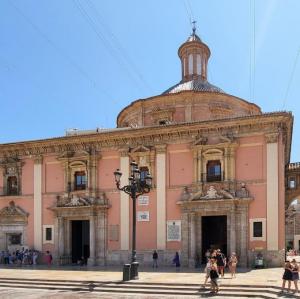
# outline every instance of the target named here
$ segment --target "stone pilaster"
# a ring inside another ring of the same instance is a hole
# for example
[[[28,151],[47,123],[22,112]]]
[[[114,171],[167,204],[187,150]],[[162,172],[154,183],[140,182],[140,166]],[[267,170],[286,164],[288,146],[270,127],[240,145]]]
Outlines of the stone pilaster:
[[[196,247],[196,224],[195,213],[191,213],[189,216],[189,267],[193,267],[195,265]]]
[[[33,215],[34,219],[34,249],[37,250],[42,251],[42,162],[43,164],[42,156],[37,156],[34,160],[34,211]]]
[[[98,162],[101,157],[99,153],[94,149],[92,152],[90,159],[90,179],[88,183],[89,183],[90,196],[95,198],[97,195],[97,190],[98,166]]]
[[[230,214],[230,252],[227,253],[229,254],[233,252],[236,252],[236,213],[234,205],[231,209]]]
[[[278,164],[278,133],[272,133],[266,135],[267,151],[267,250],[278,250],[278,220],[279,212],[278,208],[279,204],[279,190],[278,192],[279,185],[278,181],[279,177]]]
[[[107,220],[107,211],[102,211],[102,212],[98,214],[97,220],[96,231],[96,260],[98,265],[106,265],[107,249],[107,241],[108,243],[107,234],[108,227]]]
[[[64,238],[65,234],[64,223],[64,218],[62,217],[58,217],[58,250],[58,258],[64,255],[65,246],[64,245]]]
[[[166,145],[161,145],[156,147],[156,170],[157,186],[156,190],[157,194],[157,233],[157,250],[166,250]]]
[[[237,246],[237,250],[239,258],[239,265],[245,267],[247,266],[247,262],[248,242],[248,207],[245,205],[241,205],[237,207],[237,212],[236,214],[238,215],[237,219],[239,221],[235,224],[239,227],[238,234],[238,238],[239,238]]]
[[[95,221],[95,217],[96,216],[92,215],[89,217],[90,231],[90,256],[88,260],[88,265],[92,265],[91,266],[95,265],[95,255],[96,243],[95,245],[96,240],[96,236],[95,225],[96,225]]]
[[[130,230],[129,223],[129,215],[130,217],[129,208],[130,199],[129,197],[126,193],[121,191],[120,194],[120,240],[121,250],[129,250],[129,228]],[[128,185],[128,179],[130,171],[129,166],[129,161],[128,150],[127,148],[125,149],[121,149],[120,152],[120,171],[122,172],[121,183],[121,187]]]
[[[181,234],[182,238],[181,240],[182,244],[181,261],[183,266],[188,266],[189,262],[189,217],[188,213],[183,213],[181,217]]]

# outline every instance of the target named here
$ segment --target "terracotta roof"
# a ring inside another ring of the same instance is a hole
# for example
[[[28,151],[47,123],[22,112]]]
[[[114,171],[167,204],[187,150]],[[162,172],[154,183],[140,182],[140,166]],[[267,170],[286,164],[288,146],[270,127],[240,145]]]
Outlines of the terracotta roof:
[[[201,79],[201,77],[196,78],[198,79],[194,79],[190,81],[184,82],[180,82],[177,84],[168,89],[161,94],[163,94],[178,93],[182,91],[195,91],[224,93],[225,93],[223,90],[211,84],[206,80]]]

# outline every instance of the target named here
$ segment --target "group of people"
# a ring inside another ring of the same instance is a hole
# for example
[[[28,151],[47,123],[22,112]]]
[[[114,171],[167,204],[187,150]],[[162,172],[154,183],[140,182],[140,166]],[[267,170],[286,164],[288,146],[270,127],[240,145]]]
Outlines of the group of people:
[[[158,268],[158,252],[155,250],[154,249],[152,256],[153,261],[152,266],[154,268]],[[180,265],[180,259],[179,254],[180,253],[176,252],[174,257],[172,261],[172,265],[173,263],[176,267],[176,269],[179,269]]]
[[[236,276],[236,269],[238,261],[236,254],[233,252],[228,259],[225,256],[221,251],[222,250],[218,249],[212,251],[208,250],[205,255],[206,256],[205,279],[203,286],[203,288],[205,288],[209,278],[210,278],[211,293],[216,293],[219,291],[219,287],[218,280],[221,275],[222,279],[224,276],[224,270],[227,264],[228,266],[231,274],[231,278],[235,278]]]
[[[284,292],[286,289],[288,293],[289,292],[291,291],[291,283],[293,280],[294,286],[295,288],[293,292],[296,293],[298,293],[298,289],[299,271],[299,266],[295,259],[294,259],[290,262],[291,261],[287,261],[285,262],[284,273],[282,278],[283,280],[282,285],[281,292]],[[286,282],[288,283],[288,287],[287,289],[285,288]]]
[[[11,252],[9,250],[3,251],[0,252],[0,263],[10,265],[8,264],[28,265],[36,265],[39,254],[39,252],[35,250],[27,249],[26,250],[24,247],[20,250],[18,250]]]

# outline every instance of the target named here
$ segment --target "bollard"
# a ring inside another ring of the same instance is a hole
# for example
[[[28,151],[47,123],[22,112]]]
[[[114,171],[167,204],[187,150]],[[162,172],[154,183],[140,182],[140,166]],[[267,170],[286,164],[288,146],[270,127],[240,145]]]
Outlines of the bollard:
[[[123,281],[129,281],[130,279],[131,268],[131,264],[124,264],[123,267]]]

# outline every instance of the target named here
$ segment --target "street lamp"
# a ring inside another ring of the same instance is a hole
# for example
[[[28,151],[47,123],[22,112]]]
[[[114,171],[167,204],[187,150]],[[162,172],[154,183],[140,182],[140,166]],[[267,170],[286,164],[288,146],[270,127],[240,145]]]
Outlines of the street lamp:
[[[130,175],[128,179],[129,181],[128,185],[121,187],[121,181],[122,172],[118,169],[114,172],[115,180],[118,190],[123,191],[129,195],[132,199],[133,207],[132,238],[132,252],[130,274],[130,279],[138,279],[138,268],[139,264],[136,260],[136,198],[141,195],[150,192],[152,185],[152,179],[151,174],[147,173],[146,177],[141,178],[141,173],[136,162],[132,161],[130,164]]]

